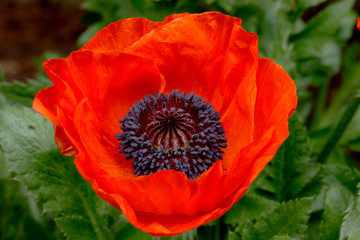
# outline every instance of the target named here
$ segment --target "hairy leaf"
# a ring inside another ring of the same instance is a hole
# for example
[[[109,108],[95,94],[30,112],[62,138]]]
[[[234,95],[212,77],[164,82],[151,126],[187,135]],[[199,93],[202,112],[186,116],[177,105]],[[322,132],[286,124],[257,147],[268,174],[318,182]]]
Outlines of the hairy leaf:
[[[331,165],[329,164],[325,166],[324,167],[324,182],[328,184],[330,186],[338,183],[343,185],[345,187],[353,194],[355,195],[357,192],[357,185],[360,181],[360,171],[355,168],[351,168],[345,165],[346,164],[338,165],[340,164],[335,165]]]
[[[355,240],[360,239],[360,230],[359,226],[360,222],[360,182],[358,185],[359,192],[358,193],[357,199],[351,202],[351,203],[346,210],[344,220],[341,226],[340,237],[341,240]]]
[[[234,205],[231,209],[225,216],[225,223],[233,225],[240,224],[244,221],[256,218],[261,215],[267,212],[272,210],[276,207],[280,205],[280,203],[260,196],[252,194],[247,194],[241,198],[238,203]]]
[[[11,83],[2,81],[0,81],[0,106],[14,105],[31,107],[32,105],[33,99],[36,93],[40,90],[51,85],[51,83],[49,79],[42,77],[38,78],[40,79],[34,80],[29,79],[27,83],[16,81]]]
[[[1,144],[0,147],[0,180],[5,179],[7,179],[9,175],[8,168],[8,164],[6,160],[3,152],[1,148]]]
[[[16,109],[18,108],[4,108],[0,113],[0,141],[6,157],[12,170],[16,172],[17,178],[25,184],[29,190],[33,192],[37,197],[39,201],[44,202],[43,207],[45,211],[54,213],[58,225],[70,239],[84,239],[83,236],[87,239],[110,239],[109,229],[108,231],[105,220],[98,210],[101,201],[95,194],[89,185],[79,175],[73,163],[73,158],[66,157],[60,154],[53,139],[54,134],[52,124],[29,108]]]
[[[322,221],[320,227],[320,239],[329,240],[333,239],[335,240],[339,239],[340,227],[344,213],[348,205],[353,199],[351,192],[341,185],[335,183],[330,186],[326,192],[325,203],[325,208],[324,212],[322,216]]]
[[[307,227],[307,222],[309,218],[312,199],[310,198],[303,198],[303,199],[291,201],[282,204],[273,210],[261,216],[253,221],[247,221],[244,225],[239,228],[243,240],[252,239],[263,240],[271,239],[277,236],[301,237],[306,229]]]

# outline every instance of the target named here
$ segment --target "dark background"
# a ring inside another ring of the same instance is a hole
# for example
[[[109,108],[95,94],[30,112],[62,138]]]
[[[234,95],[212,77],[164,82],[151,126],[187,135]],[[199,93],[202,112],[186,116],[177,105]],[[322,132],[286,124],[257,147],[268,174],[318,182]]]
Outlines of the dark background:
[[[37,56],[41,55],[46,50],[54,50],[66,55],[77,48],[76,41],[80,34],[86,29],[86,25],[82,23],[81,19],[84,13],[81,7],[81,0],[0,0],[0,65],[4,73],[6,79],[10,81],[14,79],[24,81],[35,76],[36,70],[34,62]]]

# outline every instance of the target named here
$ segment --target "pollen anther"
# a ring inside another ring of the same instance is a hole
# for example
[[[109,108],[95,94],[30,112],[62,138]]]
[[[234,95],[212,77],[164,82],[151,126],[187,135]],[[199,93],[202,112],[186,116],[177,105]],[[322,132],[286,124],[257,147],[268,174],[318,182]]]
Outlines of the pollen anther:
[[[226,147],[226,139],[224,135],[224,129],[220,121],[219,112],[216,112],[210,103],[205,104],[205,100],[192,93],[187,94],[172,90],[171,95],[163,94],[148,95],[138,102],[132,107],[127,115],[120,121],[123,132],[116,135],[120,143],[120,152],[125,154],[126,159],[132,160],[132,165],[134,168],[134,174],[138,176],[151,174],[161,170],[173,169],[185,173],[189,179],[194,179],[201,175],[201,173],[208,170],[217,160],[221,160],[223,152],[221,149]]]

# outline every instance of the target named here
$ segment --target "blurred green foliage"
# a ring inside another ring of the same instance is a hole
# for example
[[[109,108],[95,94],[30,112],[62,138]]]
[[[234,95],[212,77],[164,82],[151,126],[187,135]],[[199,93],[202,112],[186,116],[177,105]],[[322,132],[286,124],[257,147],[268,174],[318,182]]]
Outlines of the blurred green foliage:
[[[181,12],[199,13],[205,11],[218,11],[241,18],[244,29],[258,34],[260,55],[271,59],[283,66],[296,83],[299,99],[297,112],[290,118],[289,125],[291,134],[245,195],[224,217],[181,235],[164,239],[340,239],[360,240],[360,173],[359,169],[360,131],[359,91],[360,87],[360,33],[355,29],[356,15],[353,0],[201,0],[84,0],[82,6],[86,13],[82,19],[89,27],[78,39],[79,46],[83,45],[98,31],[111,22],[128,17],[143,17],[160,22],[168,15]],[[26,83],[17,82],[7,83],[0,73],[0,239],[154,239],[149,235],[134,228],[119,211],[99,199],[77,172],[72,159],[61,155],[54,142],[52,125],[30,109],[35,93],[51,84],[41,67],[41,63],[47,58],[57,58],[62,56],[53,52],[47,52],[35,60],[38,70],[37,78]]]

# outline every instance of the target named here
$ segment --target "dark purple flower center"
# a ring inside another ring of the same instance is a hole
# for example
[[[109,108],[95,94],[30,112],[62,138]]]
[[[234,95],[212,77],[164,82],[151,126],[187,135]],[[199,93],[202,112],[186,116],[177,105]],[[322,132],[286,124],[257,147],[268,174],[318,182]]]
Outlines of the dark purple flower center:
[[[161,170],[173,169],[187,174],[189,179],[195,179],[210,168],[217,160],[221,160],[223,152],[221,149],[226,147],[226,139],[224,135],[224,129],[220,121],[219,112],[216,112],[210,103],[205,104],[205,100],[192,93],[188,94],[182,93],[178,91],[171,91],[170,96],[164,94],[148,95],[138,102],[131,108],[129,113],[120,121],[122,133],[115,135],[120,142],[119,151],[125,154],[126,159],[132,160],[135,176],[148,175]]]
[[[185,147],[190,141],[192,136],[195,132],[195,123],[191,115],[180,108],[171,107],[170,109],[165,108],[160,111],[158,111],[148,119],[148,123],[145,130],[153,145],[160,147],[161,144],[165,149],[176,149],[181,147]]]

